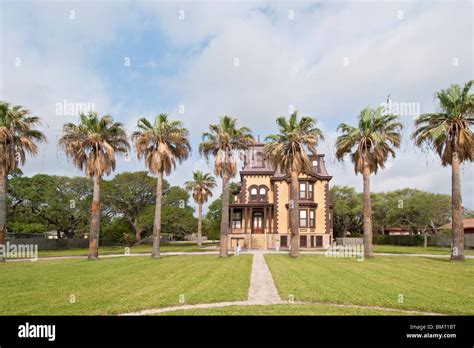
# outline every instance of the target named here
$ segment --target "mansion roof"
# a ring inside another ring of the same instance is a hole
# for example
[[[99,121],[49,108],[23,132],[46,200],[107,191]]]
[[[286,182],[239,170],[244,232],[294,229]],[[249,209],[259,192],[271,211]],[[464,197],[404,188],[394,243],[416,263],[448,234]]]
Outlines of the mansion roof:
[[[288,177],[287,173],[282,173],[279,168],[275,169],[270,161],[266,157],[263,148],[265,144],[260,142],[257,142],[248,149],[244,158],[244,163],[240,173],[242,175],[270,175],[275,180],[283,180]],[[329,180],[333,177],[328,174],[325,165],[324,154],[316,154],[318,155],[308,154],[309,157],[312,163],[312,171],[308,175],[315,178]]]

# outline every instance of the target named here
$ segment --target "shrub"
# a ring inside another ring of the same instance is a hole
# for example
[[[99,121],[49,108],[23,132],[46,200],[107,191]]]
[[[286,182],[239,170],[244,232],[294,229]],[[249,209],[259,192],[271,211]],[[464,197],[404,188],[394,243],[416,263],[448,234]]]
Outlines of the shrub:
[[[420,235],[373,235],[373,243],[381,245],[391,245],[414,246],[422,246],[424,242],[423,235],[419,234]]]
[[[113,220],[108,224],[101,229],[100,238],[112,240],[116,242],[120,242],[133,243],[134,238],[134,234],[131,225],[125,220],[121,218],[118,218]]]

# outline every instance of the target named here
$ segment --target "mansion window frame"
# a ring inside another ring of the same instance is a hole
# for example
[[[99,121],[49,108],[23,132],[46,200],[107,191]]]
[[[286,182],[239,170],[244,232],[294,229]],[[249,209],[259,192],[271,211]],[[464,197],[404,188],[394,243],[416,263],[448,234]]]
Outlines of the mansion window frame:
[[[236,229],[242,228],[242,211],[235,211],[233,212],[232,221],[232,228],[238,228]]]
[[[307,181],[300,181],[299,184],[298,195],[299,199],[312,200],[314,200],[314,183]],[[304,188],[304,189],[301,188],[305,187]]]
[[[299,223],[299,228],[315,228],[316,224],[316,212],[314,208],[311,208],[307,209],[299,209],[299,215],[298,213]],[[304,217],[302,217],[302,212],[305,212]]]
[[[264,185],[259,185],[261,186],[255,185],[253,185],[249,187],[249,202],[267,202],[268,200],[268,193],[269,189]]]

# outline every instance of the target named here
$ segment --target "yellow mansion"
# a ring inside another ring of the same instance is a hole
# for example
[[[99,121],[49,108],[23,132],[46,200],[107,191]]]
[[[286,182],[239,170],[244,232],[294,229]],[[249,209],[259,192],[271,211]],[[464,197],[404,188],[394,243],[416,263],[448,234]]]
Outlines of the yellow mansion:
[[[266,249],[288,248],[290,239],[289,222],[290,180],[287,174],[274,169],[264,154],[264,144],[259,142],[252,146],[244,160],[243,166],[239,174],[241,181],[237,184],[238,189],[229,207],[229,247],[234,248],[239,244],[243,248]],[[300,249],[328,248],[332,241],[332,207],[329,201],[329,182],[332,177],[326,171],[323,154],[319,154],[315,156],[309,155],[312,162],[312,172],[308,175],[301,175],[299,179],[299,221]]]

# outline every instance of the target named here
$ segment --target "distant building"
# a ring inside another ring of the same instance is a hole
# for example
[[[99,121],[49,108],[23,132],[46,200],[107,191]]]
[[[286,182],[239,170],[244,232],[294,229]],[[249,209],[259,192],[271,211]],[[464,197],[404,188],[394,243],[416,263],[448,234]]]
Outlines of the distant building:
[[[288,248],[290,240],[289,215],[290,191],[290,179],[287,173],[282,173],[274,168],[266,158],[264,152],[264,143],[257,142],[249,150],[240,173],[241,180],[238,184],[238,191],[229,207],[229,234],[228,243],[230,248],[235,248],[238,243],[243,248],[265,249]],[[332,208],[329,202],[329,182],[332,177],[326,171],[323,154],[309,155],[312,165],[312,170],[310,174],[299,176],[299,197],[298,204],[300,243],[300,248],[328,248],[331,244],[333,238],[332,217]]]
[[[466,218],[468,219],[463,219],[464,233],[467,234],[474,234],[474,218]],[[447,224],[442,226],[438,229],[447,230],[451,230],[452,228],[452,224],[450,223]]]
[[[412,229],[408,227],[388,227],[384,228],[384,234],[393,235],[408,235],[412,234]]]

